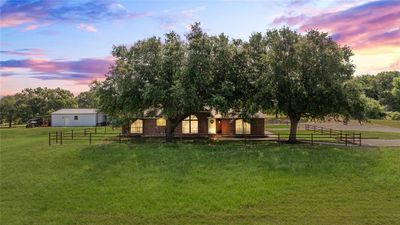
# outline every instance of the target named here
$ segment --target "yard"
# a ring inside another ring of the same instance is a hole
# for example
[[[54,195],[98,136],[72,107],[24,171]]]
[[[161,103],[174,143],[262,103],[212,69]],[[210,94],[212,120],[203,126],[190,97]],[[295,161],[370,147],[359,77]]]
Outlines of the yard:
[[[373,148],[296,145],[281,145],[263,142],[219,142],[211,144],[207,142],[191,142],[168,144],[154,142],[130,144],[124,143],[96,144],[66,142],[62,145],[47,146],[47,134],[52,128],[14,128],[0,130],[1,140],[0,163],[0,224],[7,224],[396,224],[400,219],[400,148]]]

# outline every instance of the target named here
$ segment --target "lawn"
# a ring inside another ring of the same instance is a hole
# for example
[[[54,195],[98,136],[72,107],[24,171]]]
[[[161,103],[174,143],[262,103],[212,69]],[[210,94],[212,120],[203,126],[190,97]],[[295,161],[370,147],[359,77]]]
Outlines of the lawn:
[[[1,140],[0,159],[0,224],[7,224],[281,224],[396,224],[400,219],[400,150],[392,148],[357,148],[299,145],[281,145],[263,142],[220,142],[212,144],[205,141],[168,144],[153,142],[128,144],[124,143],[98,144],[90,145],[83,143],[76,144],[66,140],[63,145],[47,146],[47,132],[55,128],[14,129],[0,129]]]
[[[360,132],[362,134],[362,138],[371,139],[383,139],[385,140],[400,139],[400,133],[398,132],[389,132],[367,131],[358,131],[344,130],[343,133],[348,133],[349,139],[350,137],[351,139],[353,131],[357,136]],[[321,132],[318,130],[315,132],[311,130],[303,130],[302,127],[299,127],[297,133],[299,135],[299,139],[310,139],[309,135],[312,133],[315,135],[316,139],[325,140],[329,141],[335,139],[331,138],[333,139],[328,138],[329,136],[329,131],[327,128],[323,133],[327,136],[322,138],[321,136]],[[283,137],[288,137],[290,132],[289,127],[290,126],[282,125],[268,125],[267,124],[266,129],[267,130],[274,134],[278,134],[278,133]]]
[[[371,119],[371,123],[373,124],[385,126],[391,127],[400,128],[400,120],[379,120]]]

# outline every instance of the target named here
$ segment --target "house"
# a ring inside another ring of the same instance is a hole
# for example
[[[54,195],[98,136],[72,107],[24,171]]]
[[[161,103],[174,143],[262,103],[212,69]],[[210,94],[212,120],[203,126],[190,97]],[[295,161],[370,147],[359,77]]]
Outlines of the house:
[[[71,109],[61,109],[52,113],[51,114],[51,125],[56,127],[65,126],[63,127],[82,126],[93,126],[106,125],[107,121],[107,116],[102,113],[98,112],[97,109],[91,108],[73,108]]]
[[[224,117],[222,115],[211,112],[204,111],[187,117],[180,123],[178,125],[175,130],[175,137],[209,138],[210,137],[265,137],[264,127],[265,121],[265,117],[263,113],[258,113],[247,122],[240,118],[234,116]],[[148,117],[138,118],[128,127],[123,128],[123,133],[133,135],[131,136],[152,137],[165,137],[165,132],[166,120],[159,116],[154,117]]]

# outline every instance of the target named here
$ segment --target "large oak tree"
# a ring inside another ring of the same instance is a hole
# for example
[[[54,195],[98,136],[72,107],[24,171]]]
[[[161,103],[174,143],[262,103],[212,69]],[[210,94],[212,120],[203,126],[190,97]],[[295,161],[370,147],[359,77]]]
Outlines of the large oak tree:
[[[289,142],[296,142],[296,136],[298,124],[302,117],[321,119],[330,114],[338,114],[346,116],[350,116],[354,114],[349,104],[356,105],[355,101],[361,102],[360,98],[352,96],[352,101],[350,101],[346,93],[345,82],[351,78],[354,71],[354,66],[350,59],[352,52],[348,47],[341,47],[326,34],[315,30],[310,30],[303,35],[288,28],[283,28],[278,30],[271,30],[266,33],[265,40],[267,43],[267,50],[265,56],[265,63],[268,67],[268,72],[266,77],[260,76],[264,88],[272,92],[276,104],[275,106],[278,112],[286,114],[290,120],[290,129]]]
[[[214,82],[211,61],[212,46],[210,37],[200,29],[200,23],[195,23],[190,31],[186,36],[186,40],[182,40],[176,33],[172,32],[165,35],[165,41],[155,37],[136,42],[132,47],[120,46],[114,47],[113,54],[116,61],[105,81],[100,85],[98,92],[100,99],[100,106],[102,111],[117,118],[125,124],[131,122],[131,119],[145,116],[149,116],[159,113],[166,118],[166,141],[173,141],[175,128],[184,118],[203,110],[211,105],[211,98],[216,96],[210,91]]]

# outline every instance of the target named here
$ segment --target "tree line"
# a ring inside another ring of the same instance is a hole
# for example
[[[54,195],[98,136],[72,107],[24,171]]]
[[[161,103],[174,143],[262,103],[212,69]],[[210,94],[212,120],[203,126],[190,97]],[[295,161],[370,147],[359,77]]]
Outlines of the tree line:
[[[59,88],[52,89],[39,87],[34,89],[28,88],[25,89],[20,92],[13,95],[4,96],[0,101],[0,123],[8,123],[9,128],[14,123],[20,124],[25,123],[30,119],[41,117],[48,117],[50,113],[63,108],[97,108],[97,98],[95,93],[96,81],[90,85],[90,91],[82,92],[74,98],[73,92]]]
[[[366,103],[366,113],[367,118],[374,119],[388,118],[398,120],[400,120],[400,71],[387,71],[385,72],[381,72],[375,75],[368,75],[357,76],[353,78],[354,85],[358,85],[358,88],[362,90]]]
[[[154,115],[159,112],[166,120],[166,141],[172,141],[174,137],[174,130],[183,119],[200,111],[213,109],[224,115],[235,114],[247,120],[258,111],[271,111],[287,115],[291,123],[289,142],[296,142],[296,133],[298,124],[301,118],[323,119],[327,116],[338,117],[346,119],[352,118],[362,120],[366,118],[365,109],[366,102],[361,88],[352,81],[355,67],[350,59],[353,54],[350,48],[339,45],[325,33],[310,29],[304,35],[287,27],[269,30],[265,33],[252,33],[248,40],[232,39],[224,34],[210,35],[202,30],[199,23],[195,23],[183,38],[174,32],[167,33],[164,38],[152,37],[138,41],[131,46],[114,46],[112,54],[116,60],[105,80],[98,87],[99,106],[101,110],[119,120],[123,125],[128,124],[135,118]]]

